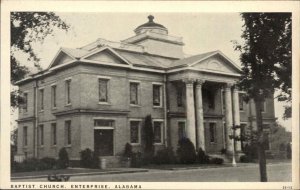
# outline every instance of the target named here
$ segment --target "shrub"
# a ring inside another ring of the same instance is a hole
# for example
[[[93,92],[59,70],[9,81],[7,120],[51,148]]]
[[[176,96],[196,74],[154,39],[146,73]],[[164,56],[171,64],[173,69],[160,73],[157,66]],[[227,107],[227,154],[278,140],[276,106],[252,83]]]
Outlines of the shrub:
[[[240,162],[243,163],[248,163],[253,161],[246,155],[242,155],[240,158]]]
[[[64,169],[68,167],[69,165],[69,158],[68,154],[66,150],[66,148],[61,148],[59,152],[59,157],[58,161],[57,165],[58,163],[58,168]]]
[[[45,157],[40,160],[41,167],[44,167],[44,169],[53,169],[56,165],[56,160],[53,158],[47,157]]]
[[[226,148],[222,148],[220,152],[222,153],[220,154],[226,154],[227,153],[227,149]]]
[[[257,159],[258,158],[257,147],[255,144],[251,143],[252,144],[246,144],[244,148],[244,152],[247,157],[252,161],[253,159]]]
[[[124,155],[122,156],[129,158],[132,156],[132,145],[128,143],[127,142],[125,146]]]
[[[158,150],[155,157],[154,158],[154,162],[157,164],[174,164],[176,162],[176,158],[173,150],[171,146],[170,148],[165,148],[161,150]]]
[[[225,161],[221,158],[212,158],[209,162],[212,164],[222,165],[224,162]]]
[[[197,162],[201,164],[208,164],[209,162],[209,156],[207,155],[206,154],[202,149],[203,148],[199,148],[197,156]]]
[[[99,166],[99,157],[92,151],[88,148],[80,152],[80,166],[86,168],[98,168]]]
[[[181,138],[183,139],[179,140],[178,146],[177,153],[179,160],[180,163],[185,164],[191,164],[195,163],[196,159],[196,155],[195,148],[192,142],[187,138]]]

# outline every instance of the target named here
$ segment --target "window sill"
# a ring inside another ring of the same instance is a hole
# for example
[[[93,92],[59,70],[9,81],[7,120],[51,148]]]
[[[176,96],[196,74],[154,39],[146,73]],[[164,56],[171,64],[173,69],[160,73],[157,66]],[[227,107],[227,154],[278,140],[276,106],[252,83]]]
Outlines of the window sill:
[[[44,145],[40,145],[39,147],[40,149],[44,149]]]
[[[154,106],[153,104],[153,108],[157,109],[158,108],[159,109],[164,107],[161,106]]]
[[[57,107],[53,107],[52,110],[57,110]]]
[[[133,146],[140,146],[142,144],[138,143],[129,143]]]
[[[39,113],[44,113],[44,110],[40,110]]]
[[[141,105],[135,104],[130,104],[130,107],[139,107],[137,108],[141,107]]]
[[[163,143],[154,143],[155,146],[159,146],[164,145]]]
[[[66,104],[65,107],[69,107],[73,105],[70,103],[71,104]]]
[[[51,148],[57,148],[57,145],[52,145]]]
[[[108,102],[98,102],[99,105],[112,105]]]
[[[66,145],[63,147],[67,148],[71,148],[71,145]]]

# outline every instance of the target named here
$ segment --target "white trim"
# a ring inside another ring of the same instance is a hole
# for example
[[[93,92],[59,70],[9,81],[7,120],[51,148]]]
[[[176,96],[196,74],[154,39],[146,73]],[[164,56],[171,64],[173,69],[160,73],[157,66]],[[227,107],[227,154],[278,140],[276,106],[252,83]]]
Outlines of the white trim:
[[[158,122],[162,124],[160,126],[161,134],[161,140],[160,138],[161,142],[159,143],[155,143],[155,142],[152,144],[157,145],[163,145],[164,143],[164,130],[165,126],[164,121],[166,120],[162,119],[152,119],[152,124],[154,128],[154,122]]]
[[[136,118],[130,118],[128,119],[129,125],[129,143],[134,146],[137,145],[141,145],[141,139],[142,141],[141,137],[142,123],[142,119]],[[139,122],[138,131],[138,142],[136,143],[132,143],[131,140],[131,122],[133,121],[137,121]]]
[[[69,78],[65,78],[64,81],[72,80],[72,77],[67,77]]]
[[[87,63],[91,63],[98,64],[106,66],[114,66],[118,67],[131,68],[131,67],[130,65],[126,65],[113,63],[100,61],[96,61],[92,60],[83,59],[81,60],[80,61],[80,62]]]
[[[142,67],[136,67],[132,66],[131,69],[141,71],[146,71],[160,73],[167,73],[165,70],[155,69],[146,68]]]
[[[89,60],[85,58],[87,58],[93,55],[103,51],[107,49],[108,50],[112,52],[114,54],[120,59],[129,65],[131,65],[130,63],[115,51],[111,48],[106,46],[107,47],[105,47],[98,49],[97,50],[90,53],[82,57],[80,60]]]
[[[129,83],[141,83],[141,81],[137,80],[133,80],[129,79],[129,81],[128,79]]]
[[[165,84],[162,82],[152,82],[152,85],[161,85],[161,86]]]
[[[205,57],[192,63],[188,65],[190,67],[196,64],[197,64],[202,61],[208,59],[208,58],[213,56],[217,54],[220,54],[222,56],[229,62],[238,70],[241,71],[241,69],[231,60],[220,51],[219,50],[217,51],[216,52]]]
[[[100,119],[105,120],[111,120],[115,121],[115,119],[110,117],[94,117],[91,119],[96,120],[102,120]]]
[[[105,79],[109,80],[113,77],[106,76],[102,76],[98,75],[97,78],[100,79]]]
[[[48,68],[49,70],[54,63],[61,52],[65,53],[67,55],[73,59],[77,59],[76,58],[72,56],[72,55],[67,52],[62,49],[64,48],[60,48],[59,50],[54,57],[51,62]]]
[[[72,63],[79,62],[76,60],[72,60],[67,62],[66,62],[62,64],[55,66],[51,68],[49,68],[49,71],[52,71],[57,69],[63,67]],[[46,74],[45,72],[44,74]]]
[[[95,129],[98,130],[113,130],[116,128],[107,126],[106,127],[104,126],[94,126],[94,131]]]
[[[57,86],[57,85],[56,81],[55,83],[53,83],[49,86],[53,87],[51,86]]]
[[[233,76],[240,77],[241,75],[242,74],[231,73],[216,71],[209,70],[205,69],[200,69],[189,67],[185,67],[181,68],[173,69],[166,71],[166,73],[171,73],[181,71],[188,70],[197,71],[211,73],[224,75]]]

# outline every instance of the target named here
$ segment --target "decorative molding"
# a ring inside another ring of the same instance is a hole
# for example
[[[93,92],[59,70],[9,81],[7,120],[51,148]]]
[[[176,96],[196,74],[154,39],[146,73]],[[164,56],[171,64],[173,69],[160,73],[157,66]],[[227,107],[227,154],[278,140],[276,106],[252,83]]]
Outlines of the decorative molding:
[[[185,83],[187,84],[185,85],[193,85],[194,82],[196,82],[196,79],[192,78],[185,78],[181,80]]]
[[[202,86],[205,82],[205,80],[203,79],[197,79],[196,82],[196,88],[202,87]]]
[[[127,115],[129,112],[129,110],[108,110],[92,109],[73,109],[71,110],[67,110],[55,112],[54,111],[53,115],[58,116],[79,114],[99,114],[99,113],[107,115]]]
[[[32,121],[36,119],[35,117],[25,117],[27,118],[23,118],[16,120],[18,123],[25,122]]]

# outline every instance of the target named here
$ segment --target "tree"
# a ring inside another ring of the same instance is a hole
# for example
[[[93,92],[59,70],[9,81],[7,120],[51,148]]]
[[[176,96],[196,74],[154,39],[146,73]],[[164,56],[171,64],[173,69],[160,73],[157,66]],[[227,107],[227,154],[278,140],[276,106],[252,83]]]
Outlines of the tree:
[[[240,59],[242,64],[242,69],[243,73],[239,85],[242,90],[246,91],[248,95],[248,99],[253,99],[255,103],[257,131],[257,139],[260,174],[261,181],[267,181],[266,162],[264,146],[263,146],[266,140],[263,133],[262,116],[262,106],[265,98],[273,96],[275,90],[280,90],[281,93],[279,97],[278,97],[280,101],[291,101],[291,18],[291,13],[242,13],[241,15],[244,25],[242,36],[245,42],[243,46],[236,44],[235,49],[241,51]]]
[[[145,147],[144,148],[145,160],[148,164],[152,159],[154,154],[154,144],[153,146],[154,140],[154,133],[152,123],[152,119],[151,115],[147,115],[145,119],[144,130]]]
[[[11,66],[11,84],[13,84],[17,81],[22,79],[29,74],[28,66],[22,65],[16,57],[16,52],[20,52],[25,53],[28,57],[28,61],[31,61],[35,67],[41,70],[39,63],[40,59],[33,49],[33,44],[37,42],[43,42],[46,37],[52,33],[53,33],[54,29],[68,30],[69,26],[54,13],[52,12],[12,12],[10,17],[11,35],[11,48],[10,52],[11,54],[10,58]],[[19,91],[15,90],[11,92],[11,105],[14,109],[22,100]]]

